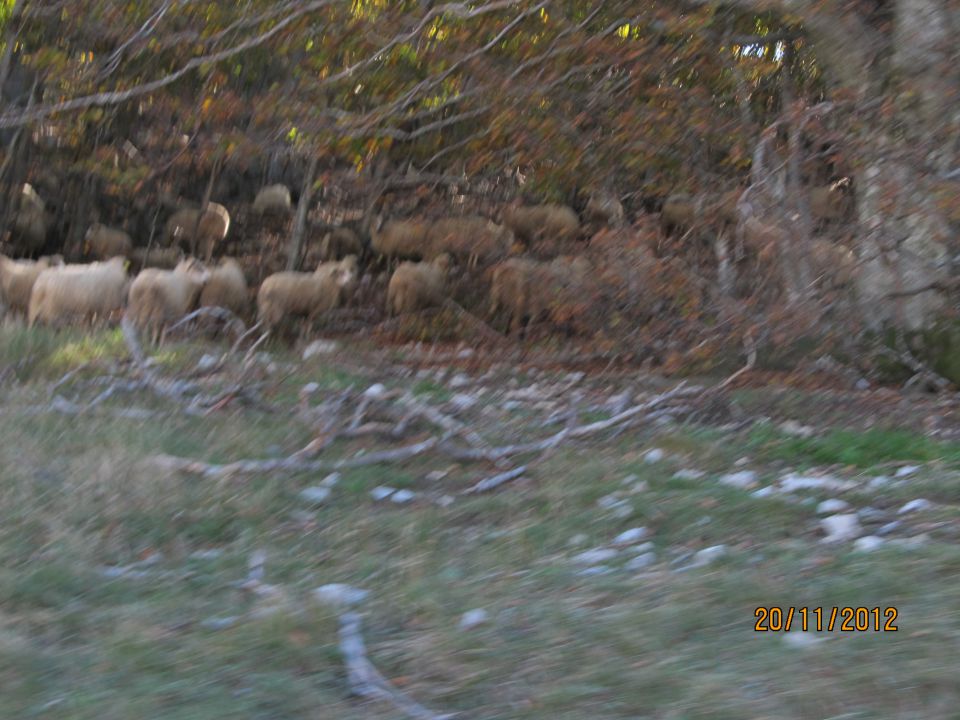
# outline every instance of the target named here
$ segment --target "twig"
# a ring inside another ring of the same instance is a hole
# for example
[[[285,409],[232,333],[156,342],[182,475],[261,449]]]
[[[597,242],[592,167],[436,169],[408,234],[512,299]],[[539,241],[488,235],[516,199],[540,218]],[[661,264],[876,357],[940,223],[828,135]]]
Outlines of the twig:
[[[474,494],[489,491],[524,474],[528,468],[525,464],[511,470],[483,479],[461,493],[462,495]]]
[[[455,716],[451,714],[437,714],[424,707],[394,688],[389,683],[368,659],[364,642],[360,631],[361,621],[359,614],[347,611],[340,616],[340,649],[347,667],[347,677],[351,692],[360,696],[388,701],[410,717],[419,720],[446,720]]]

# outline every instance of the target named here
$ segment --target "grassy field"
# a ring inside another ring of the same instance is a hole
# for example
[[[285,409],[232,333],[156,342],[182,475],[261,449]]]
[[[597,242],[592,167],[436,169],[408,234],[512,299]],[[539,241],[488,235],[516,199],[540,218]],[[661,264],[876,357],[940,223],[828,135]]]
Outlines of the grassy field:
[[[181,404],[145,392],[117,394],[81,413],[57,411],[55,395],[83,404],[96,394],[93,377],[132,375],[120,333],[56,334],[5,328],[0,340],[0,717],[65,719],[394,718],[402,716],[391,704],[350,696],[338,641],[338,612],[311,599],[314,587],[343,582],[370,591],[360,611],[370,659],[397,688],[438,713],[460,713],[463,718],[954,718],[960,703],[956,658],[960,655],[960,522],[960,444],[925,437],[917,426],[816,426],[812,438],[786,434],[776,419],[740,427],[676,422],[643,425],[558,446],[520,479],[484,495],[457,494],[497,468],[425,454],[405,462],[345,469],[327,501],[313,506],[299,495],[327,473],[269,473],[214,479],[170,472],[150,459],[161,453],[211,462],[289,456],[316,434],[296,411],[300,388],[315,381],[318,399],[381,382],[446,410],[464,392],[477,402],[461,416],[493,444],[550,435],[537,402],[513,400],[525,387],[563,382],[563,373],[492,371],[487,378],[408,367],[401,352],[349,347],[305,362],[273,346],[250,381],[262,383],[263,406],[226,405],[206,414],[186,414]],[[756,607],[897,607],[897,632],[754,632]],[[861,553],[849,542],[824,544],[816,504],[827,498],[844,499],[860,516],[866,535],[893,521],[879,549]],[[821,489],[763,495],[719,482],[723,474],[750,469],[764,488],[790,471],[825,472],[854,484],[843,491]],[[271,605],[238,587],[255,552],[265,553],[263,581],[282,589],[284,602]],[[579,563],[575,556],[638,526],[647,529],[642,542],[601,563]],[[157,356],[159,372],[183,375],[214,345],[174,345]],[[583,379],[584,422],[607,417],[602,402],[618,386]],[[325,452],[332,457],[352,457],[379,444],[369,439],[338,440]],[[405,505],[371,498],[370,491],[381,485],[414,490],[417,498]],[[486,623],[461,630],[462,613],[480,607],[489,614]],[[697,566],[695,552],[720,544],[717,559]],[[931,506],[899,515],[900,506],[921,497]],[[663,449],[663,460],[646,462],[651,448]],[[901,478],[892,477],[906,463],[919,468]],[[703,471],[695,480],[677,470]]]

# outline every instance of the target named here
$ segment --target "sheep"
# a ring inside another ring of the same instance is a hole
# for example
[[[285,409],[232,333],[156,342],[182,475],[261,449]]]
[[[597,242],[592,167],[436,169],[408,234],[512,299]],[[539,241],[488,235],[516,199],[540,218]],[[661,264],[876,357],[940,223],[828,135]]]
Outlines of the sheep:
[[[439,219],[428,227],[425,257],[431,259],[443,253],[469,260],[470,267],[475,267],[480,260],[486,262],[500,259],[507,255],[513,243],[513,233],[507,228],[481,216],[466,216]]]
[[[562,242],[576,239],[580,231],[580,224],[578,216],[572,208],[562,205],[548,204],[523,207],[515,202],[504,207],[501,213],[502,222],[508,228],[521,240],[528,244],[544,239]]]
[[[819,284],[830,289],[836,289],[848,286],[852,283],[857,271],[857,262],[855,254],[848,248],[840,244],[821,238],[817,238],[812,241],[810,249],[810,259]]]
[[[691,230],[700,213],[700,203],[687,195],[678,194],[669,196],[664,202],[661,209],[660,220],[661,228],[665,236],[670,236],[676,230]]]
[[[353,230],[347,227],[337,227],[324,235],[320,247],[320,256],[324,261],[337,260],[350,255],[361,256],[364,251],[364,245],[359,235]]]
[[[623,205],[615,195],[601,191],[595,190],[590,192],[588,201],[584,209],[584,217],[589,222],[607,226],[618,227],[624,225],[625,215]]]
[[[210,277],[210,273],[196,258],[187,258],[180,262],[172,271],[148,268],[141,271],[130,286],[126,317],[139,329],[149,331],[151,343],[158,344],[166,325],[180,318],[193,309],[204,286]]]
[[[337,307],[343,299],[344,289],[353,283],[356,272],[356,258],[351,256],[338,263],[323,263],[312,273],[286,271],[273,274],[263,280],[257,295],[258,317],[268,331],[278,326],[287,317],[305,317],[311,323],[321,314]]]
[[[101,260],[117,256],[129,257],[133,248],[130,236],[124,231],[108,227],[100,223],[95,223],[89,227],[85,235],[85,255]]]
[[[274,184],[262,188],[257,194],[252,207],[253,212],[260,215],[267,214],[283,215],[289,213],[292,207],[291,196],[289,189],[284,184]]]
[[[189,251],[191,255],[196,255],[199,246],[207,260],[211,259],[215,246],[226,238],[230,225],[230,215],[224,206],[214,202],[209,202],[206,210],[201,217],[199,209],[184,208],[176,211],[167,221],[163,237],[166,246],[171,246],[175,243]]]
[[[414,263],[410,262],[401,263],[393,273],[388,286],[386,310],[389,316],[413,312],[442,303],[445,289],[446,277],[450,264],[450,256],[444,253],[439,255],[429,262]]]
[[[145,248],[132,248],[130,255],[133,267],[138,271],[147,267],[155,267],[163,269],[172,269],[179,263],[184,254],[177,248],[168,248],[154,247],[149,249]]]
[[[13,260],[0,254],[0,295],[9,312],[27,317],[31,291],[36,280],[40,273],[49,267],[63,265],[62,257],[58,256],[41,258],[36,261],[28,260]]]
[[[532,315],[538,314],[531,306],[531,289],[535,276],[543,264],[535,260],[524,258],[511,258],[493,267],[491,275],[490,306],[490,315],[494,316],[502,309],[507,313],[510,334],[520,334],[530,321]]]
[[[12,234],[14,243],[26,253],[31,254],[42,248],[45,243],[49,224],[49,219],[45,209],[45,204],[30,184],[26,182],[22,187],[17,211],[13,219]]]
[[[28,326],[32,327],[38,322],[53,324],[68,320],[91,320],[119,310],[123,307],[127,287],[126,258],[116,257],[106,261],[87,264],[72,264],[45,268],[38,275],[31,292],[28,310]]]
[[[423,258],[428,254],[427,237],[429,226],[426,221],[417,219],[411,220],[392,220],[382,223],[378,220],[371,233],[371,249],[378,256],[390,258]]]
[[[248,287],[244,273],[238,261],[233,258],[222,258],[218,267],[211,270],[209,279],[201,291],[199,305],[223,307],[238,315],[242,314],[248,303]]]
[[[809,200],[811,216],[814,222],[819,226],[832,222],[841,222],[849,218],[853,209],[853,201],[851,193],[849,178],[845,178],[829,185],[810,188]]]

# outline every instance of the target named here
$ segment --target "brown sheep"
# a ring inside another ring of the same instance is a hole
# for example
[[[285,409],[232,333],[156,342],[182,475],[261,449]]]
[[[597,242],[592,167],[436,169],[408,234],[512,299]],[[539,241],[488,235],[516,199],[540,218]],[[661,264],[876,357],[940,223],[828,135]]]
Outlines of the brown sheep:
[[[166,246],[176,245],[189,250],[191,255],[196,255],[199,249],[207,260],[211,258],[215,248],[227,236],[230,225],[230,215],[224,206],[210,201],[206,210],[201,217],[199,209],[184,208],[176,211],[167,221],[163,237]]]
[[[450,257],[446,254],[440,254],[431,261],[418,263],[408,262],[401,263],[393,273],[388,286],[386,311],[391,316],[412,312],[443,303],[447,274],[450,264]]]
[[[287,214],[291,211],[292,205],[290,190],[284,184],[274,184],[262,188],[257,194],[252,207],[253,212],[257,214],[269,214],[280,215]]]
[[[855,254],[848,248],[840,244],[821,238],[817,238],[812,241],[810,249],[810,259],[819,284],[830,289],[835,289],[849,286],[854,279],[857,269],[857,262]]]
[[[350,255],[362,256],[364,251],[364,245],[359,235],[349,227],[337,227],[324,235],[320,247],[320,256],[324,261],[338,260]]]
[[[122,308],[127,288],[126,258],[117,257],[105,262],[96,262],[88,264],[73,264],[47,268],[41,271],[32,288],[28,311],[28,323],[31,328],[38,321],[47,324],[56,324],[73,320],[87,321],[106,316]]]
[[[694,227],[699,215],[699,203],[688,195],[671,195],[665,200],[661,209],[660,220],[661,228],[665,236],[671,236],[675,230],[687,231]]]
[[[40,273],[49,267],[63,265],[62,259],[58,256],[53,258],[43,257],[36,261],[28,260],[13,260],[0,254],[0,296],[5,304],[8,312],[22,316],[25,320],[28,311],[31,292],[35,282]]]
[[[44,246],[50,222],[44,203],[31,185],[26,182],[22,187],[17,210],[13,220],[12,235],[13,243],[22,249],[25,254],[32,254]]]
[[[520,334],[538,313],[532,302],[532,294],[536,276],[543,264],[535,260],[524,258],[511,258],[493,267],[490,295],[490,315],[496,315],[501,309],[506,312],[509,324],[508,330],[512,334]]]
[[[521,258],[512,258],[496,266],[492,274],[491,293],[491,314],[503,308],[509,316],[509,333],[523,334],[529,324],[534,323],[548,315],[558,324],[566,324],[569,309],[581,303],[590,289],[589,284],[592,277],[592,266],[586,258],[564,256],[545,262]]]
[[[499,260],[508,254],[513,243],[513,234],[509,229],[481,216],[466,216],[439,219],[430,226],[427,232],[426,250],[425,257],[433,258],[445,253],[469,262],[470,267],[475,267],[479,261],[487,262]]]
[[[501,214],[503,224],[513,232],[517,238],[528,244],[543,240],[562,243],[575,240],[580,232],[580,223],[577,214],[568,206],[552,204],[529,206],[525,207],[513,202],[504,207]]]
[[[193,310],[210,273],[199,261],[193,258],[186,258],[171,271],[148,268],[138,274],[129,288],[129,297],[126,315],[138,329],[150,331],[150,339],[153,344],[158,343],[166,326]]]
[[[222,258],[218,267],[211,269],[209,279],[202,289],[199,302],[199,306],[213,306],[225,308],[237,315],[241,315],[246,308],[249,301],[247,282],[243,271],[238,261],[233,258]]]
[[[850,181],[848,177],[829,185],[811,188],[809,198],[811,217],[815,224],[822,226],[828,223],[845,221],[851,216],[853,209],[853,201],[850,189]]]
[[[429,252],[427,237],[429,226],[426,221],[417,219],[411,220],[391,220],[384,223],[376,223],[371,233],[371,249],[378,257],[395,258],[425,258]]]
[[[338,263],[326,263],[321,265],[312,273],[286,271],[272,274],[263,281],[257,295],[258,315],[267,330],[273,330],[287,317],[305,317],[311,323],[321,314],[336,308],[342,300],[345,288],[353,283],[356,271],[356,258],[351,256]]]
[[[595,190],[590,192],[588,200],[584,210],[584,216],[587,222],[614,227],[619,227],[623,225],[625,220],[625,212],[622,204],[616,196],[609,193]]]
[[[132,250],[132,242],[129,235],[124,231],[108,227],[100,223],[95,223],[89,227],[85,235],[85,256],[100,260],[118,256],[130,257]]]

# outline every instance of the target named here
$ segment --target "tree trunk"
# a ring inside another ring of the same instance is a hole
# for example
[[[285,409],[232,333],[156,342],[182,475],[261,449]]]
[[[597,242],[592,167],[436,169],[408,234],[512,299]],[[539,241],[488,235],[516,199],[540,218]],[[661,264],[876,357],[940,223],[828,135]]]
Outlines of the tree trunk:
[[[313,192],[314,179],[319,159],[318,155],[314,152],[311,157],[304,180],[300,195],[291,239],[287,265],[287,269],[292,271],[298,268],[302,254],[307,223],[307,217]]]

